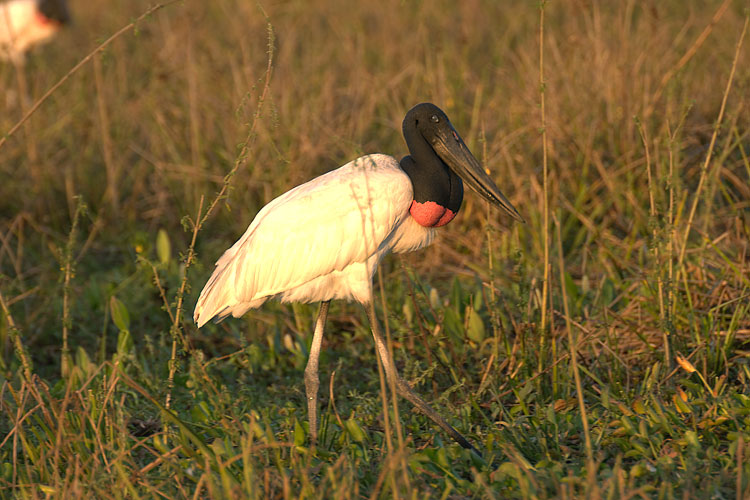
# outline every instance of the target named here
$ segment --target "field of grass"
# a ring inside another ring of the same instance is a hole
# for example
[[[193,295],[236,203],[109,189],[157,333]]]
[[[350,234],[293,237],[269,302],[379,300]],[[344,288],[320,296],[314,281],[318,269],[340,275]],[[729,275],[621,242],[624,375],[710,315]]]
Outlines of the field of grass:
[[[71,1],[75,24],[48,45],[34,50],[24,68],[0,65],[0,491],[0,498],[689,498],[750,499],[750,42],[744,38],[749,16],[746,1],[586,2],[406,1],[184,0],[137,19],[153,5],[150,1],[97,2]],[[407,109],[424,100],[438,104],[528,223],[516,225],[469,192],[459,215],[425,251],[385,259],[375,282],[377,312],[388,332],[398,368],[409,383],[484,454],[482,461],[450,440],[431,421],[385,391],[364,309],[355,304],[333,302],[321,358],[321,440],[310,448],[303,378],[317,305],[267,304],[243,317],[196,329],[191,312],[216,259],[244,231],[258,209],[282,192],[365,153],[407,154],[399,126]],[[14,131],[25,112],[98,45],[136,19],[135,29],[122,32],[72,74]]]

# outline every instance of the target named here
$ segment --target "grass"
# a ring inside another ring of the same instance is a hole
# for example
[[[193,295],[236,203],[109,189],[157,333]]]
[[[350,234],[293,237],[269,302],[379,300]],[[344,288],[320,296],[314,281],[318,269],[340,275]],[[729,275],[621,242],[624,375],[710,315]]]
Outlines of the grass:
[[[92,55],[96,47],[150,9],[145,0],[95,6],[72,1],[77,24],[31,55],[25,68],[0,65],[0,131],[12,131],[26,110],[67,74],[67,78],[0,147],[0,497],[193,498],[383,497],[498,498],[739,498],[750,496],[750,255],[750,74],[743,2],[547,2],[508,6],[501,2],[279,2],[258,4],[236,0],[174,3],[143,18]],[[485,454],[482,463],[404,403],[385,396],[364,309],[352,304],[332,303],[321,361],[322,432],[317,448],[309,449],[303,374],[317,306],[268,304],[244,317],[197,330],[189,316],[216,259],[241,234],[259,208],[284,191],[366,152],[405,153],[399,125],[406,110],[421,100],[440,105],[528,223],[511,224],[469,193],[460,213],[434,245],[418,253],[387,258],[380,268],[376,306],[405,379]]]

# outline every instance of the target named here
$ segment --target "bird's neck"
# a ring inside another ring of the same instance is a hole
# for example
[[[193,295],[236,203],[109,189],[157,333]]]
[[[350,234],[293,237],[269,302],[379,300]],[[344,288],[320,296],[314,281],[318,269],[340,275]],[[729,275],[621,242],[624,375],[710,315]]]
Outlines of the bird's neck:
[[[463,196],[463,188],[461,179],[449,169],[419,132],[415,130],[405,131],[404,135],[411,154],[400,161],[400,166],[408,175],[412,183],[414,199],[410,208],[410,214],[420,225],[428,227],[438,227],[446,224],[452,220],[460,209]]]

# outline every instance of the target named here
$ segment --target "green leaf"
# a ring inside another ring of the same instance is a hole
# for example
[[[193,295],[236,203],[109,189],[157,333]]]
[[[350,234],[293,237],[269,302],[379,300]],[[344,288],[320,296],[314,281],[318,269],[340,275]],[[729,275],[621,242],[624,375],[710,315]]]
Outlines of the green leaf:
[[[133,347],[133,342],[132,337],[129,330],[120,330],[118,337],[117,346],[117,354],[121,356],[130,353]]]
[[[465,297],[464,298],[465,294],[461,285],[458,279],[455,276],[452,283],[451,292],[451,304],[456,311],[456,312],[460,312],[461,305],[463,305]]]
[[[129,315],[126,306],[113,295],[110,300],[110,308],[113,321],[120,331],[129,330],[130,322]]]
[[[347,431],[355,442],[362,443],[365,441],[366,436],[363,430],[358,424],[354,418],[350,418],[345,422],[345,426]]]
[[[157,255],[161,264],[166,265],[170,262],[171,258],[171,244],[167,233],[164,229],[160,229],[157,234],[156,245]]]
[[[699,448],[700,446],[698,436],[696,432],[692,430],[688,430],[685,434],[685,438],[688,444],[693,447],[695,448]]]
[[[402,311],[404,315],[407,325],[412,326],[414,317],[414,312],[412,304],[409,300],[406,300],[402,307]]]
[[[674,404],[676,408],[679,413],[691,413],[691,408],[683,400],[678,394],[674,394],[672,398]]]
[[[633,402],[632,407],[636,414],[642,414],[646,413],[646,409],[643,403],[640,399],[637,399]]]
[[[86,351],[82,346],[78,346],[76,352],[76,365],[87,373],[93,368],[92,363]]]
[[[644,464],[640,463],[636,463],[630,470],[630,474],[632,477],[637,478],[647,473],[648,471],[647,467]]]
[[[609,307],[614,300],[617,295],[615,284],[609,278],[605,278],[601,286],[600,299],[600,303],[605,306]],[[619,305],[616,307],[619,308]]]
[[[472,297],[473,301],[473,307],[475,311],[480,311],[483,306],[483,296],[481,283],[476,290]]]
[[[443,326],[445,331],[451,339],[460,344],[464,342],[464,335],[463,330],[464,326],[459,314],[452,308],[447,308],[444,312],[444,321]]]
[[[447,365],[451,364],[450,358],[443,347],[439,345],[437,350],[437,354],[441,362]]]
[[[564,278],[566,290],[570,299],[570,303],[575,307],[577,307],[580,295],[580,291],[574,280],[570,274],[566,270]]]
[[[199,403],[192,406],[190,413],[193,420],[197,422],[208,423],[213,420],[210,409],[205,401],[200,401]]]
[[[12,464],[8,462],[4,462],[2,465],[2,476],[6,481],[10,481],[12,477],[13,469],[13,468]]]
[[[466,310],[468,328],[467,329],[467,335],[470,340],[476,343],[481,343],[485,338],[485,327],[482,319],[478,313],[471,306],[467,305]]]
[[[429,301],[431,306],[435,311],[439,311],[441,307],[441,305],[439,295],[436,289],[432,288],[429,293]]]
[[[164,436],[159,434],[155,434],[152,439],[152,444],[156,450],[163,454],[166,454],[170,451],[166,444]]]
[[[303,446],[305,442],[305,434],[304,430],[299,421],[295,419],[294,428],[294,444],[297,446]]]

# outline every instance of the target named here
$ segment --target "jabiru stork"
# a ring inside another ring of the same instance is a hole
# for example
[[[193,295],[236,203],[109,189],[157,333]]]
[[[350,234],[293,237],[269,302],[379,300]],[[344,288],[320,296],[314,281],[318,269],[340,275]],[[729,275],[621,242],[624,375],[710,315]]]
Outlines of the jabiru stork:
[[[18,64],[23,64],[26,52],[33,46],[47,41],[60,30],[63,25],[67,24],[72,20],[65,0],[7,0],[0,3],[0,59],[11,60]]]
[[[240,239],[222,255],[201,293],[193,317],[199,328],[212,318],[239,317],[270,299],[286,302],[321,303],[314,330],[308,361],[304,372],[311,440],[315,444],[317,437],[318,360],[330,301],[334,299],[356,300],[366,308],[378,354],[386,373],[398,392],[429,417],[464,447],[479,453],[470,443],[414,392],[399,375],[388,350],[372,306],[372,278],[381,259],[389,252],[403,253],[423,248],[432,242],[437,228],[450,222],[458,212],[463,198],[463,182],[488,201],[519,221],[524,221],[472,154],[443,111],[434,104],[422,102],[408,111],[402,124],[403,134],[410,153],[399,162],[394,157],[381,154],[366,155],[297,187],[276,198],[261,209]]]

